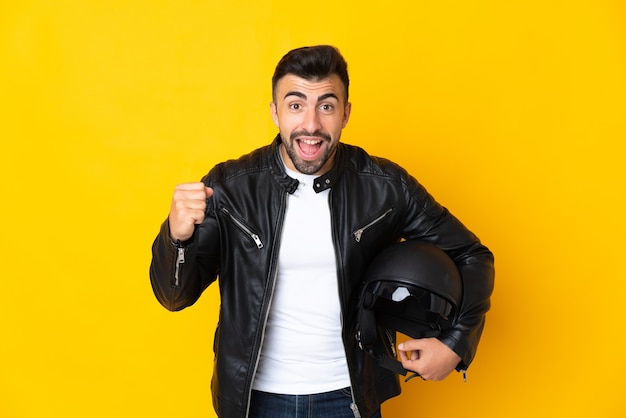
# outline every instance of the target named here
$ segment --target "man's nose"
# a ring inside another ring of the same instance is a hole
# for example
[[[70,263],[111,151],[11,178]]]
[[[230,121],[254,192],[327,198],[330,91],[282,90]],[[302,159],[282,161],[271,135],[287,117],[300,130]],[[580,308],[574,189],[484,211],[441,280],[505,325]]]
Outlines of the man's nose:
[[[306,111],[304,116],[303,127],[305,129],[311,134],[321,129],[321,124],[319,114],[316,108],[311,108]]]

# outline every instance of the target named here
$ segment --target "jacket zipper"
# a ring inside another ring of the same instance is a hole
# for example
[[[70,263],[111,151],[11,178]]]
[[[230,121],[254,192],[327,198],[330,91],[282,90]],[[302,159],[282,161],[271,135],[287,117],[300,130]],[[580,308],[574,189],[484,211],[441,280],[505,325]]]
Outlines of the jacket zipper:
[[[252,375],[252,377],[249,383],[248,398],[245,417],[249,417],[252,392],[253,382],[257,372],[265,336],[266,327],[272,303],[277,280],[278,270],[276,265],[270,266],[274,269],[272,280],[270,295],[266,311],[264,316],[260,341]],[[281,242],[282,228],[284,221],[284,215],[287,202],[287,196],[285,193],[283,201],[284,200],[279,216],[281,219],[280,226],[280,230],[277,231],[278,237],[277,242]],[[273,263],[277,263],[277,255],[280,249],[279,248],[272,260]],[[221,209],[226,212],[232,218],[234,222],[239,223],[230,214],[226,208]],[[263,245],[259,239],[257,245],[260,249]]]
[[[356,242],[360,242],[363,234],[365,232],[388,216],[392,211],[393,213],[394,208],[393,207],[388,209],[383,213],[372,221],[367,224],[364,226],[358,229],[353,232],[353,236]]]
[[[354,395],[353,397],[353,402],[350,406],[350,408],[351,408],[355,418],[361,418],[361,416],[357,406],[355,402],[354,401]]]
[[[331,189],[328,200],[331,220],[331,227],[333,243],[335,250],[335,255],[336,261],[340,259],[339,255],[337,235],[335,231],[335,225],[333,207],[333,190]],[[344,320],[343,309],[344,303],[342,302],[345,292],[340,270],[337,266],[337,275],[340,305],[341,309],[340,315],[342,334],[343,336]],[[350,408],[355,418],[362,418],[355,398],[353,385],[352,384],[352,374],[350,370],[350,366],[348,363],[348,370],[350,383],[351,401]],[[348,355],[345,351],[345,343],[344,345],[344,353],[346,357],[346,363],[348,359]]]
[[[180,287],[180,278],[182,274],[182,266],[185,262],[185,248],[177,244],[176,245],[177,251],[177,255],[175,264],[174,281],[174,287]]]
[[[253,383],[258,369],[259,364],[265,336],[265,330],[267,323],[272,302],[278,273],[277,268],[274,274],[270,298],[264,318],[262,328],[261,338],[256,359],[254,364],[254,368],[250,382],[248,396],[248,400],[245,417],[249,417],[250,409]]]
[[[395,344],[395,339],[389,329],[385,328],[384,330],[387,337],[390,349],[394,357],[398,356],[397,355]]]
[[[241,221],[234,216],[227,208],[221,207],[221,211],[227,215],[235,224],[237,226],[255,242],[257,248],[261,249],[265,246],[260,239],[259,235],[255,233],[249,228]]]

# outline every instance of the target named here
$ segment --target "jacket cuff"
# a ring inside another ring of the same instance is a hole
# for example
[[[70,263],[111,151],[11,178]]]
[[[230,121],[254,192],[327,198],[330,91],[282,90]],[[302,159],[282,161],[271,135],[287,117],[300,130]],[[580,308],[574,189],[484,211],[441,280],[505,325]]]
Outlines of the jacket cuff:
[[[437,338],[461,358],[461,360],[456,367],[456,371],[466,370],[474,359],[475,351],[471,350],[466,338],[465,339],[459,330],[450,329]]]

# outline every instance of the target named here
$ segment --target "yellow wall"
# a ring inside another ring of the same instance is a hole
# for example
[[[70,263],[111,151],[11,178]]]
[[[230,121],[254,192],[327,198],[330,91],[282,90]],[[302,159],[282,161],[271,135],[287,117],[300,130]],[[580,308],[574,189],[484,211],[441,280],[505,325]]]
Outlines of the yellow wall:
[[[267,143],[275,132],[269,116],[270,78],[274,65],[286,50],[306,44],[331,43],[339,46],[351,65],[353,113],[343,138],[403,164],[492,248],[497,258],[497,286],[481,348],[465,384],[457,374],[440,383],[411,381],[402,396],[385,405],[386,416],[491,417],[621,417],[626,416],[624,342],[625,242],[626,8],[621,0],[436,1],[295,3],[280,0],[266,1],[27,0],[0,3],[0,167],[2,201],[0,252],[0,417],[212,417],[209,385],[218,294],[212,287],[196,306],[177,314],[167,312],[153,299],[147,275],[151,242],[167,212],[174,184],[199,179],[213,164]]]

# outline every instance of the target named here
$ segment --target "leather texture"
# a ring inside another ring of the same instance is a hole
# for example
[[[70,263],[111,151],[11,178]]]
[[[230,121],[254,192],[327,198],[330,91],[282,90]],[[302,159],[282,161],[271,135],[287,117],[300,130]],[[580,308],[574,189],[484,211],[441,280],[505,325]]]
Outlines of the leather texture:
[[[219,278],[220,313],[214,341],[215,362],[212,383],[214,409],[220,417],[247,417],[252,383],[260,352],[277,273],[276,268],[287,195],[295,191],[298,183],[285,173],[279,153],[280,135],[272,143],[236,160],[227,161],[216,166],[203,178],[203,182],[215,191],[208,201],[205,220],[198,226],[189,244],[184,247],[185,263],[179,265],[178,284],[174,285],[178,248],[170,241],[168,222],[164,222],[154,243],[150,277],[155,296],[165,308],[175,312],[192,305],[209,285]],[[339,143],[333,169],[316,180],[314,187],[319,191],[330,188],[329,202],[343,320],[342,336],[348,363],[354,398],[362,417],[370,417],[383,401],[401,393],[397,375],[379,366],[375,360],[359,349],[355,336],[357,302],[363,274],[374,256],[389,245],[402,239],[428,241],[445,251],[455,262],[463,279],[463,301],[456,323],[439,338],[463,359],[457,369],[466,369],[473,359],[483,328],[494,280],[493,254],[461,222],[435,201],[422,185],[395,163],[369,155],[359,147]]]

